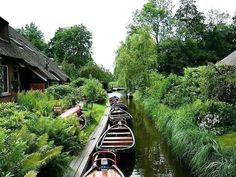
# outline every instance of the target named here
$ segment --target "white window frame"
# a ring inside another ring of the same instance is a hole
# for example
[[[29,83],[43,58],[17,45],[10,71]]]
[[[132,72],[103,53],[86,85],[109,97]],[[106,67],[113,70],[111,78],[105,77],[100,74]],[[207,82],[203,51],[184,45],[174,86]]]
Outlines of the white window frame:
[[[2,92],[1,95],[1,96],[5,96],[9,95],[9,69],[7,65],[0,65],[0,67],[6,67],[7,69],[7,91],[6,92]]]

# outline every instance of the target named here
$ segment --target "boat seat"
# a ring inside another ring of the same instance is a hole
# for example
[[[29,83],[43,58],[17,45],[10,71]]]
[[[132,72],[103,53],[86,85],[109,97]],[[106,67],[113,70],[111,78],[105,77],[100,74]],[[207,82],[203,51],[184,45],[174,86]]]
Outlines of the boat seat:
[[[124,127],[120,127],[116,128],[112,128],[109,130],[128,130],[128,128]]]
[[[105,137],[105,140],[114,140],[119,139],[126,140],[130,140],[134,139],[130,136],[128,137]]]
[[[102,145],[103,144],[131,144],[134,142],[132,141],[126,141],[120,140],[122,141],[103,141]]]
[[[107,135],[130,135],[132,133],[128,132],[109,132],[111,133],[107,133]]]
[[[131,145],[103,145],[100,147],[105,148],[120,148],[129,147]]]

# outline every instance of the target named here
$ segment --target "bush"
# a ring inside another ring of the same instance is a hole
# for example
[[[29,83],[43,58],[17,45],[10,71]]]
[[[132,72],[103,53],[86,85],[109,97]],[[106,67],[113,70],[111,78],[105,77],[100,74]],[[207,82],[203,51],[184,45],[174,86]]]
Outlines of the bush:
[[[81,93],[81,94],[83,97],[88,99],[88,103],[89,102],[93,103],[97,101],[104,102],[106,99],[106,95],[107,95],[105,90],[103,89],[102,84],[98,81],[93,79],[91,80],[87,80],[85,85],[80,87],[79,89]]]
[[[54,96],[57,99],[61,99],[65,100],[66,105],[71,106],[75,103],[73,102],[80,101],[81,99],[81,94],[77,88],[73,86],[69,85],[55,85],[53,86],[52,86],[48,88],[47,89],[47,93]]]
[[[28,125],[30,131],[38,135],[43,135],[41,134],[47,133],[49,137],[49,140],[54,141],[55,145],[59,146],[60,145],[64,146],[63,147],[63,152],[70,152],[70,154],[74,154],[80,150],[81,146],[81,144],[79,134],[79,124],[78,119],[75,115],[75,117],[71,117],[54,119],[46,117],[42,117],[35,119],[30,120],[27,124],[27,127]]]
[[[85,85],[85,83],[87,79],[83,78],[77,78],[77,79],[71,82],[70,84],[71,86],[79,88],[80,87],[84,85]]]
[[[41,114],[45,116],[48,116],[53,114],[53,107],[57,104],[65,105],[64,104],[62,100],[55,100],[53,96],[49,94],[39,91],[28,91],[26,92],[22,92],[17,95],[17,103],[26,108],[27,108],[27,110],[35,112],[39,112]]]

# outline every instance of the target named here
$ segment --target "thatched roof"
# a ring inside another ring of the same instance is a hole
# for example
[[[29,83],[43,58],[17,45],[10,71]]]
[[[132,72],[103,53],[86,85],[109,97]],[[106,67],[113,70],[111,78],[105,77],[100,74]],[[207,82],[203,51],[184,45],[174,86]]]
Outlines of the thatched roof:
[[[25,64],[30,68],[36,72],[40,73],[45,78],[48,80],[57,81],[64,81],[64,82],[69,80],[69,78],[58,66],[58,65],[51,60],[35,47],[25,38],[10,26],[8,26],[9,39],[4,39],[0,37],[0,55],[9,60],[13,59],[20,62],[21,64]],[[2,27],[1,23],[1,22],[5,22],[2,24],[6,25],[7,24],[5,20],[0,17],[0,28]]]
[[[221,65],[225,64],[226,65],[236,65],[236,50],[227,56],[222,60],[217,63],[217,65]]]

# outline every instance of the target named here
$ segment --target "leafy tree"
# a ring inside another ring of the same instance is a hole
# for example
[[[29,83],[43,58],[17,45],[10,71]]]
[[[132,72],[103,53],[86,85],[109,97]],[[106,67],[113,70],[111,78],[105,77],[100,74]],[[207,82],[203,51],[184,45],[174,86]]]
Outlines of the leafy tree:
[[[77,70],[86,64],[87,62],[92,60],[91,57],[92,41],[92,36],[91,32],[89,32],[85,26],[81,24],[82,25],[77,25],[67,28],[59,28],[56,32],[53,38],[50,40],[48,54],[52,57],[56,58],[59,63],[61,63],[65,61],[70,64],[74,64]]]
[[[93,103],[99,99],[101,98],[102,99],[106,98],[106,93],[104,89],[103,90],[102,85],[98,80],[92,79],[88,80],[87,80],[84,86],[81,86],[79,89],[83,97],[84,97],[88,98],[88,102],[91,103],[91,104],[93,108]]]
[[[137,30],[137,32],[127,37],[125,43],[122,43],[120,47],[117,51],[116,57],[116,61],[115,74],[119,81],[119,83],[127,87],[128,90],[144,89],[148,86],[149,78],[149,73],[155,68],[156,62],[156,46],[154,41],[149,32],[146,28],[142,28]]]
[[[177,10],[175,16],[175,17],[177,21],[177,35],[182,39],[190,38],[201,39],[201,34],[202,36],[205,27],[204,24],[204,18],[203,13],[198,11],[196,6],[195,4],[195,0],[180,0],[180,6]]]
[[[17,29],[18,32],[26,38],[36,47],[41,51],[45,51],[46,47],[47,49],[47,44],[45,43],[44,36],[43,32],[40,30],[38,28],[35,24],[36,23],[31,22],[30,24],[26,24],[25,27],[21,27],[20,29]]]
[[[151,32],[153,35],[157,44],[170,33],[171,29],[171,20],[172,8],[173,8],[171,0],[149,0],[143,7],[140,11],[136,11],[135,15],[134,16],[134,24],[131,25],[131,30],[137,29],[137,27],[141,27],[148,26],[151,30]]]
[[[79,73],[79,76],[82,77],[89,79],[90,77],[94,78],[98,80],[102,83],[106,85],[111,81],[113,80],[113,76],[110,71],[106,69],[102,66],[97,65],[95,62],[91,61],[89,62],[83,67],[81,69]]]

